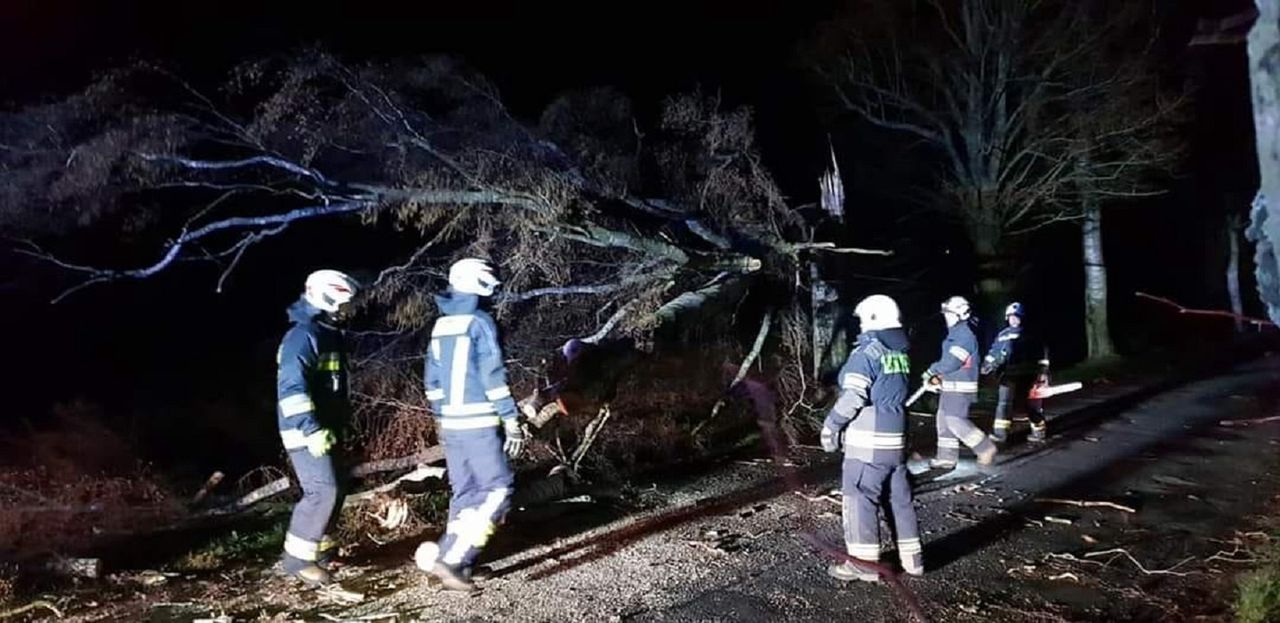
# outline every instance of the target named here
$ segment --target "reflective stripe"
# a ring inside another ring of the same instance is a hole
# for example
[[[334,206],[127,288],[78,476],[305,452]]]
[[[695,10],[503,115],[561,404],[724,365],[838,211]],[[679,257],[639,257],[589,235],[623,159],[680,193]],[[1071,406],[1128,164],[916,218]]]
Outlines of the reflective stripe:
[[[968,360],[970,356],[969,351],[959,346],[952,346],[948,351],[949,354],[963,362]]]
[[[846,543],[847,552],[849,555],[862,560],[875,561],[879,560],[880,548],[879,543],[870,544],[854,543]]]
[[[433,327],[432,334],[432,338],[443,336],[461,335],[466,334],[470,324],[475,316],[468,314],[466,315],[452,315],[439,317]]]
[[[900,449],[904,447],[904,435],[900,433],[878,433],[870,431],[862,431],[846,430],[844,440],[846,446],[858,448],[885,449]]]
[[[463,416],[484,415],[496,413],[491,402],[483,402],[481,403],[457,404],[445,404],[441,406],[441,416]]]
[[[977,393],[978,389],[978,385],[977,381],[948,381],[944,380],[941,384],[941,390],[945,392],[962,393]]]
[[[322,371],[339,371],[341,368],[341,359],[339,353],[325,353],[320,355],[318,365],[318,369]]]
[[[1031,425],[1031,429],[1035,431],[1040,432],[1045,431],[1046,427],[1045,423],[1041,423],[1037,424],[1033,423]]]
[[[306,434],[299,429],[280,430],[280,435],[282,439],[284,447],[287,450],[302,448],[306,448]]]
[[[280,400],[278,404],[283,417],[292,417],[314,411],[314,404],[309,396],[303,393],[289,395]]]
[[[337,543],[328,535],[324,535],[317,546],[317,553],[321,553],[326,552],[337,547]]]
[[[453,351],[453,359],[450,372],[450,384],[447,389],[451,405],[462,405],[465,395],[465,387],[469,361],[471,341],[469,337],[464,335],[456,338]]]
[[[426,399],[433,401],[443,400],[445,397],[445,391],[441,388],[437,388],[426,391]]]
[[[465,430],[494,427],[500,426],[500,416],[494,415],[486,417],[444,417],[438,419],[439,427],[446,430]]]
[[[913,555],[922,553],[923,550],[921,540],[918,538],[913,538],[911,539],[904,539],[897,542],[900,555]]]
[[[849,373],[843,376],[842,385],[842,389],[863,389],[869,387],[872,381],[867,376],[856,373]]]
[[[1047,359],[1042,359],[1038,361],[1038,365],[1041,365],[1046,366],[1050,365],[1050,361]]]
[[[508,496],[509,489],[500,487],[492,490],[478,507],[463,509],[454,521],[449,522],[447,530],[457,535],[452,547],[442,556],[442,561],[450,565],[456,565],[460,563],[469,549],[482,547],[494,532],[496,525],[494,521],[499,508]]]
[[[994,420],[994,429],[1007,429],[1011,427],[1011,420]]]
[[[286,553],[293,557],[303,561],[316,561],[319,545],[317,542],[307,540],[287,532],[284,543],[284,549]]]
[[[965,436],[964,439],[965,444],[971,447],[975,447],[982,443],[987,439],[987,435],[982,431],[978,429],[975,429]]]
[[[440,352],[440,343],[438,339],[432,339],[430,344],[431,354],[432,358],[438,361],[441,357]]]
[[[997,337],[997,341],[1012,341],[1018,339],[1020,336],[1020,334],[1013,334],[1005,335]]]
[[[938,441],[938,447],[943,448],[959,448],[959,440],[955,438],[939,438]]]
[[[509,386],[504,385],[499,387],[488,390],[485,393],[487,398],[491,401],[495,401],[511,397]]]

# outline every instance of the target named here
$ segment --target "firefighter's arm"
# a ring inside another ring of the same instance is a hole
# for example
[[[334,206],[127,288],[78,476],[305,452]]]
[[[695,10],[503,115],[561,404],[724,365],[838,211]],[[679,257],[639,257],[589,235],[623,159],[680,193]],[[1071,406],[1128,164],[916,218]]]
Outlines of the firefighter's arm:
[[[964,345],[955,340],[948,339],[944,341],[942,357],[928,368],[925,376],[928,378],[953,372],[960,369],[972,355],[972,345]]]
[[[314,341],[305,331],[295,328],[286,333],[280,348],[277,383],[277,395],[279,411],[285,424],[302,431],[306,435],[311,435],[322,428],[315,415],[315,408],[310,387],[308,382],[317,363],[318,355]]]
[[[828,451],[836,451],[840,434],[858,414],[860,410],[870,402],[870,387],[878,372],[873,361],[865,353],[858,351],[851,356],[850,363],[840,380],[841,386],[840,396],[825,419],[821,435],[822,446]]]
[[[439,406],[445,397],[443,380],[445,372],[441,360],[441,349],[440,338],[432,337],[426,354],[424,358],[424,380],[427,399],[431,405],[434,412],[439,416],[440,412]]]
[[[492,402],[495,410],[504,422],[515,421],[519,413],[508,384],[504,359],[498,339],[496,326],[490,318],[478,316],[472,326],[476,334],[473,338],[477,346],[477,366],[487,399]]]
[[[981,370],[981,374],[990,374],[1004,365],[1008,358],[1010,341],[1002,335],[995,338],[988,353],[984,358]]]

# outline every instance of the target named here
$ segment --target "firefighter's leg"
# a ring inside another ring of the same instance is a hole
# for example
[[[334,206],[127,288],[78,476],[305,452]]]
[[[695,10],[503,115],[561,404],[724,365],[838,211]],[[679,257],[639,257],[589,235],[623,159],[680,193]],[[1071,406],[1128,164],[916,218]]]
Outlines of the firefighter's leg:
[[[936,458],[930,462],[932,467],[946,468],[955,466],[958,460],[959,452],[959,442],[947,424],[946,415],[946,405],[943,399],[939,397],[937,411],[935,417],[937,436]]]
[[[972,423],[969,417],[970,397],[962,394],[943,394],[941,401],[945,406],[945,424],[959,441],[970,448],[976,455],[980,464],[988,464],[992,462],[997,451],[995,445],[985,432]]]
[[[446,549],[442,544],[440,561],[453,568],[465,572],[470,569],[509,508],[513,481],[513,476],[502,448],[502,439],[495,429],[466,431],[464,444],[468,449],[468,460],[474,492],[450,523],[450,529],[456,536]]]
[[[854,459],[846,459],[843,464],[842,483],[842,518],[846,551],[852,558],[878,564],[880,551],[879,528],[879,501],[887,474],[885,468]],[[839,580],[853,580],[876,581],[879,575],[846,562],[829,567],[828,573]]]
[[[1043,399],[1028,399],[1026,403],[1027,412],[1031,430],[1028,439],[1033,442],[1043,442],[1046,438],[1046,420],[1043,409]]]
[[[922,575],[924,571],[922,546],[917,518],[913,503],[913,496],[908,477],[908,470],[904,464],[893,467],[889,480],[889,497],[900,561],[905,572],[912,575]]]
[[[1008,379],[1002,379],[998,387],[998,397],[994,415],[992,440],[998,443],[1005,443],[1011,424],[1011,412],[1015,388],[1013,382]]]
[[[458,539],[460,524],[457,520],[464,510],[471,506],[477,489],[469,460],[469,449],[465,433],[449,431],[445,431],[440,435],[444,446],[446,465],[446,473],[450,484],[451,494],[446,529],[439,542],[439,555],[438,564],[443,558],[443,553],[453,548]]]
[[[286,572],[312,583],[323,583],[329,580],[328,575],[316,563],[320,556],[321,545],[338,500],[338,485],[332,460],[330,456],[314,457],[305,449],[289,451],[289,457],[302,490],[302,496],[294,509],[284,543],[284,564]]]
[[[345,464],[340,456],[331,454],[331,463],[335,471],[335,499],[332,513],[318,547],[317,558],[318,564],[327,567],[336,560],[338,547],[335,538],[342,511],[343,505],[347,490],[347,479],[345,475]]]

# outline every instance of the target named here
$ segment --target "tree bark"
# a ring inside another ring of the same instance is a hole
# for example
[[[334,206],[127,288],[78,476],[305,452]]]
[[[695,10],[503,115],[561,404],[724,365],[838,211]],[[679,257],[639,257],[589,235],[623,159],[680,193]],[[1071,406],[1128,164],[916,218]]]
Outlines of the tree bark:
[[[1270,319],[1280,322],[1280,266],[1273,251],[1280,240],[1280,151],[1280,67],[1276,67],[1280,56],[1280,0],[1256,0],[1259,16],[1249,33],[1248,46],[1258,158],[1261,178],[1259,192],[1251,218],[1249,237],[1256,245],[1256,270],[1260,297],[1267,306]]]
[[[1243,316],[1243,303],[1240,290],[1239,270],[1239,256],[1240,252],[1239,243],[1240,232],[1242,225],[1242,220],[1237,214],[1232,214],[1227,217],[1226,227],[1228,240],[1229,258],[1226,273],[1226,283],[1232,311],[1237,317],[1234,321],[1236,333],[1243,332],[1245,326],[1240,317]]]
[[[1096,198],[1087,197],[1085,201],[1084,218],[1082,222],[1082,243],[1085,278],[1085,322],[1088,358],[1092,360],[1115,355],[1115,349],[1109,332],[1107,278],[1103,248],[1101,221],[1101,213]]]

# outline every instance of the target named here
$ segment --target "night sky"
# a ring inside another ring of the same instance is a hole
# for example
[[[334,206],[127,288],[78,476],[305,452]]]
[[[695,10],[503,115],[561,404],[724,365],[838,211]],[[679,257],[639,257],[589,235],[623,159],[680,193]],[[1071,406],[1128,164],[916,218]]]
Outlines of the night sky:
[[[510,3],[357,2],[299,4],[267,9],[257,2],[8,2],[0,31],[0,102],[11,105],[75,91],[97,71],[141,57],[170,63],[198,84],[214,84],[235,61],[319,44],[353,61],[446,52],[461,56],[495,81],[515,115],[534,120],[554,95],[569,88],[612,84],[634,97],[642,114],[655,109],[662,96],[697,88],[722,94],[725,104],[753,106],[766,162],[794,203],[814,202],[829,132],[834,132],[849,184],[857,184],[876,138],[848,134],[849,120],[827,116],[822,95],[800,68],[796,48],[840,3],[826,0],[780,2]],[[292,271],[306,230],[279,239],[283,249],[251,253],[227,294],[213,295],[211,271],[179,269],[152,282],[103,286],[51,311],[47,304],[49,271],[24,265],[3,275],[10,328],[23,327],[8,360],[25,362],[5,383],[26,388],[9,412],[37,419],[51,401],[81,395],[124,411],[169,409],[175,400],[259,401],[265,430],[270,430],[271,355],[283,323],[282,308],[299,290],[280,292],[273,271]],[[1230,2],[1192,3],[1166,2],[1166,66],[1175,81],[1189,76],[1204,88],[1188,135],[1194,151],[1190,171],[1158,202],[1135,206],[1107,221],[1117,334],[1153,310],[1135,308],[1125,294],[1139,288],[1181,296],[1192,303],[1224,306],[1216,279],[1222,244],[1205,235],[1224,211],[1245,208],[1254,178],[1245,58],[1242,46],[1189,54],[1177,43],[1188,35],[1197,11],[1222,15],[1235,9]],[[1060,305],[1063,317],[1081,313],[1078,236],[1067,228],[1046,232],[1029,261],[1039,267],[1031,278],[1044,306]],[[866,190],[867,202],[851,211],[879,209],[876,193]]]

